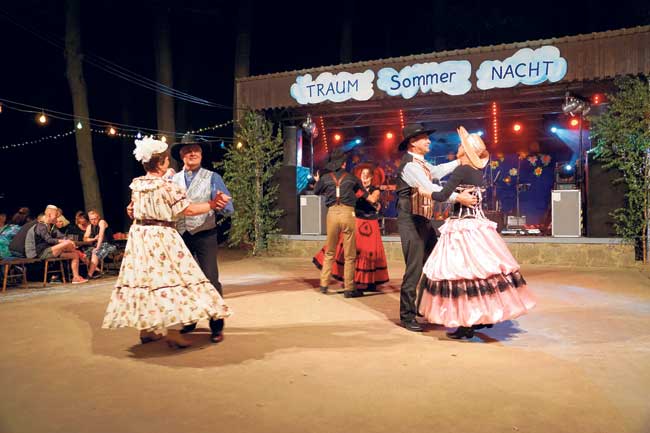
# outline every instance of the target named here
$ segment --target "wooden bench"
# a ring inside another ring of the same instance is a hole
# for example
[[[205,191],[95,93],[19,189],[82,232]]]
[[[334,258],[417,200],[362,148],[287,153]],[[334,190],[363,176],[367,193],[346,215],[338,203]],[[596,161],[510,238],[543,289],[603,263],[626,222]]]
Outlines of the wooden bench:
[[[5,258],[0,260],[0,265],[3,270],[3,278],[2,293],[6,292],[7,281],[22,278],[23,287],[27,288],[26,265],[39,262],[41,260],[36,258],[32,259],[24,258]]]

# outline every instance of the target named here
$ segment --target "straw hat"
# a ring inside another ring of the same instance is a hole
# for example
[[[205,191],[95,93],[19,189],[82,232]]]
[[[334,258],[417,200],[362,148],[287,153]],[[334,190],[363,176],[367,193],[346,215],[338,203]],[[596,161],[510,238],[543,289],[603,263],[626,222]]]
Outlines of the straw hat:
[[[461,139],[462,146],[466,155],[470,161],[471,165],[478,169],[483,169],[487,164],[489,160],[489,155],[486,151],[486,146],[481,137],[477,134],[469,134],[463,126],[458,127],[458,133]],[[483,158],[478,156],[485,152],[485,156]]]

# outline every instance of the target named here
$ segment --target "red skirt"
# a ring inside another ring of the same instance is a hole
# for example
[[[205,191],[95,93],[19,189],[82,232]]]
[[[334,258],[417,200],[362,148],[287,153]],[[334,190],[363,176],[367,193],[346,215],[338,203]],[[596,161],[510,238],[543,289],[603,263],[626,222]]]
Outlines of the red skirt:
[[[387,269],[387,261],[381,237],[379,225],[377,220],[368,220],[356,218],[356,224],[355,237],[357,253],[354,277],[355,283],[368,285],[372,284],[377,285],[385,283],[389,281],[389,277]],[[338,242],[332,266],[332,277],[343,282],[344,268],[344,254],[342,238]],[[313,258],[313,262],[318,269],[322,269],[326,247],[325,245]]]

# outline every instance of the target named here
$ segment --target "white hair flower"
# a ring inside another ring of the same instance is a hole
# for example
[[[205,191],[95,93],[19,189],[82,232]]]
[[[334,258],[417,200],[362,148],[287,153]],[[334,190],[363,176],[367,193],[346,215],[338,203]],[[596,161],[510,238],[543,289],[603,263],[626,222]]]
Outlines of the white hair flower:
[[[149,162],[153,154],[160,153],[164,152],[168,146],[165,142],[155,139],[151,136],[146,136],[140,140],[135,140],[136,147],[133,153],[137,161],[144,162]]]

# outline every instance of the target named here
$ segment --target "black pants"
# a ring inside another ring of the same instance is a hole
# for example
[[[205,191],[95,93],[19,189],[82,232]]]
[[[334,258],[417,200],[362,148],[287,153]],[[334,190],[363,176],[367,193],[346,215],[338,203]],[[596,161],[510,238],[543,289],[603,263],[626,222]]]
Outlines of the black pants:
[[[204,274],[219,293],[223,297],[222,286],[219,280],[219,276],[217,260],[218,240],[218,232],[216,227],[212,229],[203,231],[193,234],[187,232],[183,233],[182,238],[189,250],[194,256]],[[210,327],[213,333],[219,332],[223,329],[224,323],[223,319],[214,320],[210,319]]]
[[[400,292],[400,320],[405,321],[411,321],[415,319],[416,313],[416,293],[417,285],[421,276],[424,264],[434,248],[437,238],[435,230],[430,220],[416,215],[407,214],[403,215],[399,215],[397,221],[404,259],[406,266]]]

